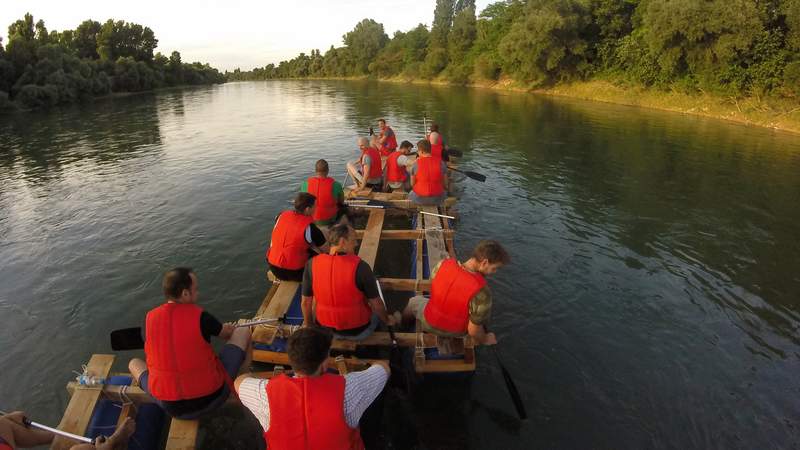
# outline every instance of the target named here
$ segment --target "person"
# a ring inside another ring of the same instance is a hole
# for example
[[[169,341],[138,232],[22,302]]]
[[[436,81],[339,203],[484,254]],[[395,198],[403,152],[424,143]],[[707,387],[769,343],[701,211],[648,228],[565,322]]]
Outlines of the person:
[[[359,137],[357,142],[362,155],[357,162],[352,162],[347,164],[348,172],[356,182],[359,188],[370,187],[377,190],[382,187],[382,166],[380,154],[376,149],[370,146],[369,140],[365,137]]]
[[[430,133],[428,134],[427,139],[431,145],[431,152],[432,156],[443,159],[444,161],[448,161],[449,159],[446,151],[447,147],[443,137],[439,132],[439,127],[437,123],[432,123],[430,127]]]
[[[327,373],[329,351],[333,339],[329,332],[315,327],[307,327],[295,331],[288,339],[287,350],[289,361],[294,371],[294,377],[283,374],[268,380],[256,378],[249,374],[242,375],[236,379],[235,386],[242,402],[256,417],[264,431],[264,438],[269,450],[280,450],[302,448],[339,450],[364,449],[364,444],[360,434],[359,423],[365,412],[381,393],[389,378],[390,368],[386,362],[378,361],[366,370],[349,373],[343,376]]]
[[[417,144],[419,155],[411,170],[411,182],[412,190],[408,195],[408,199],[417,204],[422,205],[440,205],[446,200],[447,194],[447,166],[440,158],[436,158],[431,155],[431,148],[430,143],[426,140],[420,140]]]
[[[304,267],[309,258],[319,252],[323,252],[327,249],[325,235],[314,223],[315,206],[316,199],[312,194],[300,192],[296,196],[294,202],[294,209],[285,211],[278,215],[272,233],[269,247],[266,253],[266,257],[270,272],[279,280],[301,282],[302,278]],[[318,249],[313,251],[312,246]]]
[[[304,319],[304,326],[316,325],[330,329],[338,339],[362,340],[370,335],[377,328],[379,320],[391,327],[398,322],[397,318],[388,314],[379,293],[376,279],[369,265],[354,253],[357,242],[355,231],[347,224],[339,224],[330,228],[329,233],[330,249],[329,254],[318,256],[307,262],[303,278],[301,307]]]
[[[251,334],[248,327],[235,328],[233,324],[222,324],[212,315],[197,305],[199,290],[197,277],[191,268],[177,267],[165,273],[162,283],[165,302],[147,313],[143,333],[146,361],[136,358],[132,359],[129,364],[130,372],[140,385],[170,416],[181,419],[194,419],[221,406],[231,393],[232,381],[245,361],[250,346]],[[209,343],[212,335],[227,341],[218,357]]]
[[[487,331],[486,326],[491,316],[492,304],[492,295],[485,278],[494,273],[502,266],[508,264],[510,260],[508,253],[496,240],[484,240],[479,242],[466,262],[462,263],[453,258],[442,260],[431,273],[432,284],[429,298],[422,296],[416,296],[410,299],[403,313],[403,321],[419,320],[423,330],[443,337],[461,337],[469,334],[477,344],[492,345],[497,343],[495,334]]]
[[[33,428],[26,424],[27,420],[25,413],[20,411],[15,411],[0,417],[0,450],[14,450],[18,448],[28,448],[49,445],[55,438],[54,434],[46,431]],[[98,437],[93,444],[81,444],[73,446],[69,450],[111,450],[127,448],[127,442],[134,433],[136,426],[134,419],[128,418],[114,432],[109,438]]]
[[[411,160],[407,155],[414,146],[407,140],[401,143],[399,149],[388,156],[386,163],[386,173],[383,191],[388,193],[389,189],[402,192],[408,190],[409,184],[409,178],[407,166]]]
[[[397,140],[394,132],[392,128],[388,126],[385,119],[379,119],[378,123],[380,130],[379,135],[379,142],[382,148],[381,153],[385,156],[396,150],[397,146]]]
[[[300,191],[309,193],[316,198],[314,212],[312,216],[315,225],[320,226],[328,226],[340,220],[345,217],[346,207],[342,185],[329,176],[329,166],[327,160],[321,159],[315,163],[315,176],[310,177],[302,185]]]

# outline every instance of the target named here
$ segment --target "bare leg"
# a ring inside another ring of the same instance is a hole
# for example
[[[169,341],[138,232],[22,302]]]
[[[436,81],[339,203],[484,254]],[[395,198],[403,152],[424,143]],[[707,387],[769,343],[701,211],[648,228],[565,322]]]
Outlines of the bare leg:
[[[350,175],[356,182],[360,186],[364,184],[365,180],[361,173],[359,173],[356,163],[350,161],[347,165],[347,170]]]
[[[132,376],[138,385],[141,374],[147,370],[146,362],[138,358],[133,358],[129,363],[128,367],[130,372]]]
[[[13,448],[26,448],[39,446],[51,443],[54,437],[54,434],[40,430],[29,428],[13,420],[4,418],[0,420],[0,434]]]
[[[252,333],[249,327],[242,327],[235,329],[231,337],[227,343],[235,345],[244,351],[246,355],[241,367],[248,370],[252,361],[252,348],[251,343]]]

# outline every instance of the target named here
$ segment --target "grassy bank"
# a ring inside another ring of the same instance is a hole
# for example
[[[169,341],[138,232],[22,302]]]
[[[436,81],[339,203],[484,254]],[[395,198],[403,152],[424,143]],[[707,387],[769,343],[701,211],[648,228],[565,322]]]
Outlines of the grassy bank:
[[[800,133],[800,102],[779,99],[747,98],[727,98],[706,94],[688,94],[675,91],[665,91],[627,85],[623,86],[606,81],[600,80],[567,83],[548,88],[531,88],[509,80],[502,80],[497,82],[471,83],[471,87],[505,90],[566,97],[675,112],[715,118],[796,133]],[[414,80],[396,77],[382,80],[392,82],[446,85],[451,84],[443,80]]]

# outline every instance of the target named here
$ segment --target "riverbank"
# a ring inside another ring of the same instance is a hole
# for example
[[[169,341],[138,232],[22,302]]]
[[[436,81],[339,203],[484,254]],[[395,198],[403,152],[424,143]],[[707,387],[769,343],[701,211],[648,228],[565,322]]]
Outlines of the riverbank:
[[[471,83],[466,86],[478,88],[520,92],[573,98],[654,109],[714,118],[755,126],[765,127],[800,134],[800,102],[776,99],[748,98],[741,99],[720,97],[707,94],[693,95],[672,91],[661,91],[638,86],[620,85],[604,80],[596,80],[566,83],[547,88],[530,88],[508,79],[498,81]],[[445,80],[419,80],[397,77],[379,80],[387,82],[442,85],[455,85]]]

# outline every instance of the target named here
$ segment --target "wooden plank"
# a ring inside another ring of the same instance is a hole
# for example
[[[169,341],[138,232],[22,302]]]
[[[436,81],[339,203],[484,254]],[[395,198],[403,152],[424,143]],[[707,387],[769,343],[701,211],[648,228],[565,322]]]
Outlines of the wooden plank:
[[[424,276],[423,245],[423,238],[418,238],[416,242],[416,280],[417,284],[416,287],[416,291],[419,295],[421,293],[419,285],[422,281]],[[417,218],[416,225],[417,230],[422,230],[423,224],[422,214],[417,214]]]
[[[154,402],[153,398],[138,386],[127,386],[127,389],[124,389],[125,396],[135,403],[152,403]],[[110,385],[105,385],[102,389],[102,395],[106,398],[118,402],[122,400],[122,395],[124,386]],[[67,384],[67,391],[72,395],[82,387],[77,382],[73,381]]]
[[[442,222],[444,231],[443,232],[445,238],[445,242],[448,253],[451,258],[456,258],[456,256],[453,237],[454,237],[454,232],[450,225],[450,220],[443,219]],[[448,213],[449,210],[445,205],[442,208],[444,215],[453,215]]]
[[[417,371],[423,373],[461,372],[467,372],[474,371],[476,367],[474,363],[467,363],[460,359],[453,360],[426,360],[424,365],[420,370],[418,367]]]
[[[196,442],[199,425],[199,420],[183,420],[173,418],[171,421],[169,432],[165,448],[167,450],[194,450],[196,447]]]
[[[332,348],[337,350],[346,351],[355,351],[357,347],[370,346],[391,346],[392,342],[388,332],[381,331],[377,331],[360,341],[340,339],[334,339],[332,343]],[[416,333],[396,332],[395,334],[399,346],[414,347],[418,338]],[[424,333],[422,338],[425,347],[436,347],[436,336],[429,333]],[[254,349],[254,359],[256,356],[256,351],[262,357],[269,357],[270,354],[275,353],[285,354],[285,352],[275,352],[268,350],[262,350]],[[285,325],[280,326],[282,334],[287,336],[291,334],[292,327]],[[280,361],[288,361],[285,358]],[[110,392],[117,392],[112,389]]]
[[[376,209],[371,212],[366,226],[364,235],[359,250],[358,256],[363,260],[369,264],[369,266],[374,268],[375,261],[376,259],[385,215],[385,211],[381,209]]]
[[[289,361],[287,353],[283,352],[277,352],[266,350],[253,349],[253,361],[277,364],[289,365]]]
[[[262,314],[257,317],[262,318],[283,318],[288,310],[297,291],[300,286],[300,282],[286,281],[281,281],[275,293],[269,301]]]
[[[425,233],[424,230],[382,230],[380,236],[380,240],[415,240],[420,238],[424,238]],[[447,239],[449,236],[451,243],[454,230],[444,230],[443,234]],[[355,230],[358,239],[362,239],[365,232],[365,230]]]
[[[338,370],[340,375],[345,375],[349,372],[347,364],[342,356],[337,356],[335,359],[337,370]]]
[[[60,430],[83,436],[85,433],[97,402],[102,394],[102,386],[92,387],[80,386],[72,396],[58,427]],[[87,365],[87,370],[90,375],[107,378],[115,358],[114,355],[94,354]],[[75,445],[74,441],[60,437],[55,437],[50,449],[66,450]]]
[[[416,279],[383,278],[378,278],[382,288],[387,291],[391,290],[398,291],[414,291],[418,290],[423,291],[430,291],[431,280],[422,280],[418,282]]]
[[[427,215],[423,215],[425,231],[425,238],[427,245],[427,252],[430,272],[434,269],[439,262],[449,257],[446,247],[442,230],[442,218]],[[438,213],[438,208],[435,206],[424,206],[420,209],[425,212],[434,213]]]
[[[264,317],[264,313],[266,310],[272,297],[274,296],[280,284],[281,283],[273,283],[271,286],[256,314],[255,317]]]

